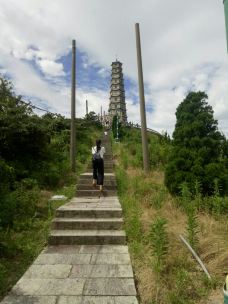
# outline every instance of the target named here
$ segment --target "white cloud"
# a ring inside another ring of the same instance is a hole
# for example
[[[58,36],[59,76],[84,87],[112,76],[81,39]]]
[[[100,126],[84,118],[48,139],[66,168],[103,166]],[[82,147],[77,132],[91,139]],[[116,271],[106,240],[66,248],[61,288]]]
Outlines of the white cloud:
[[[213,107],[221,129],[228,135],[228,121],[227,117],[228,99],[228,76],[226,71],[228,70],[226,49],[224,15],[222,1],[206,0],[193,0],[189,1],[177,0],[168,1],[152,0],[124,0],[115,0],[115,8],[112,2],[105,0],[67,0],[67,6],[64,0],[49,1],[47,6],[45,0],[0,0],[0,57],[1,67],[11,74],[19,91],[31,96],[42,99],[52,106],[58,107],[64,113],[66,96],[62,95],[68,88],[60,78],[65,75],[63,69],[58,59],[69,51],[72,38],[76,38],[77,45],[81,50],[86,51],[87,55],[82,61],[85,68],[92,64],[99,65],[100,69],[98,73],[105,76],[117,54],[119,60],[123,62],[124,74],[133,80],[137,80],[137,74],[134,23],[140,22],[144,77],[145,82],[149,88],[146,97],[147,106],[153,109],[153,113],[148,113],[148,126],[154,129],[172,131],[175,124],[175,114],[176,106],[182,101],[188,89],[205,90],[209,96],[209,102]],[[93,88],[83,92],[78,91],[80,107],[87,93],[89,99],[93,101],[97,110],[104,101],[108,99],[108,92],[97,91]],[[44,81],[34,68],[27,68],[22,59],[37,61],[41,69],[46,75],[55,79],[55,85]],[[128,114],[130,120],[139,121],[138,105],[134,105],[132,100],[127,100]]]
[[[52,76],[64,76],[65,74],[63,70],[63,64],[61,63],[57,63],[53,61],[45,59],[42,59],[37,61],[38,65],[40,66],[43,73]]]

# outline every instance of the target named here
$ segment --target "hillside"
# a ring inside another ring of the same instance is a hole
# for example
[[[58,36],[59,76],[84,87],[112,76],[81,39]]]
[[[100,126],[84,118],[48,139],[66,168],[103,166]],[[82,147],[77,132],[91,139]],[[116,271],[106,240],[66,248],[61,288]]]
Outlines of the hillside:
[[[209,295],[214,293],[213,289],[217,288],[222,300],[222,288],[228,268],[227,214],[222,214],[225,210],[219,209],[219,205],[228,206],[228,197],[220,197],[216,191],[212,197],[204,197],[200,194],[193,196],[189,196],[188,189],[182,189],[180,196],[171,196],[164,185],[164,168],[166,164],[171,146],[168,138],[162,139],[148,133],[149,137],[149,147],[152,169],[147,175],[142,171],[141,146],[141,139],[140,130],[130,129],[124,129],[120,143],[113,143],[119,197],[122,204],[125,218],[125,225],[140,299],[142,303],[178,304],[197,303],[204,303]],[[179,238],[180,234],[196,243],[195,248],[211,275],[212,281],[208,279]],[[186,207],[189,203],[198,205],[196,214],[192,214]]]
[[[36,115],[30,106],[23,103],[20,98],[14,94],[10,83],[4,80],[0,86],[0,207],[0,299],[4,296],[21,276],[31,263],[44,247],[46,243],[50,225],[55,209],[64,201],[49,201],[53,194],[61,194],[71,198],[75,193],[75,187],[79,174],[83,171],[90,159],[90,150],[95,140],[101,133],[101,126],[93,119],[97,118],[92,115],[86,119],[76,119],[76,147],[77,151],[76,162],[76,173],[71,173],[69,164],[70,124],[69,120],[60,115],[48,114],[41,116]]]

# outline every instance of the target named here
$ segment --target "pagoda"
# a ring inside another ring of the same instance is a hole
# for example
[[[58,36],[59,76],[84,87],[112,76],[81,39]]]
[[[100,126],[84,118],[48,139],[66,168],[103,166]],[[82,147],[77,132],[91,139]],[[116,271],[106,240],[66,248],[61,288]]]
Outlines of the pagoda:
[[[110,93],[109,114],[109,120],[111,124],[114,116],[118,116],[118,120],[124,125],[128,124],[127,123],[126,105],[125,101],[125,97],[124,82],[122,70],[122,63],[116,60],[116,61],[111,63],[112,69],[111,78]]]

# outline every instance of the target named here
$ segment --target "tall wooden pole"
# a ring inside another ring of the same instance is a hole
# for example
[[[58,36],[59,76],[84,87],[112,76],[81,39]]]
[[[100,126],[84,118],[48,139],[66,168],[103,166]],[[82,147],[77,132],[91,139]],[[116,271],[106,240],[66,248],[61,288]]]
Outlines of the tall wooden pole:
[[[76,154],[76,148],[75,143],[76,139],[75,120],[75,108],[76,82],[76,44],[75,40],[72,40],[72,76],[71,95],[71,133],[70,152],[71,169],[74,173],[75,172],[76,166],[76,158],[75,160]]]
[[[101,107],[101,125],[103,121],[103,116],[102,105]]]
[[[86,100],[86,115],[88,115],[88,100]]]
[[[140,104],[141,124],[141,133],[142,141],[143,159],[143,163],[144,171],[147,172],[149,171],[149,155],[148,146],[147,129],[146,118],[145,103],[144,90],[143,73],[142,62],[141,51],[140,32],[139,27],[139,23],[135,23],[136,39],[137,58],[138,72],[138,76],[139,90]]]

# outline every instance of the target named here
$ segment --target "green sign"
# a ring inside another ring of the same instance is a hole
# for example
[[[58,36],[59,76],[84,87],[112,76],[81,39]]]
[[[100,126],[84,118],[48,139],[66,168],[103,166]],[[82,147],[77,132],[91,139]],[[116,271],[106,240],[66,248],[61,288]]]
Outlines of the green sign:
[[[226,30],[227,44],[227,52],[228,50],[228,0],[223,0],[224,5],[225,17]]]

